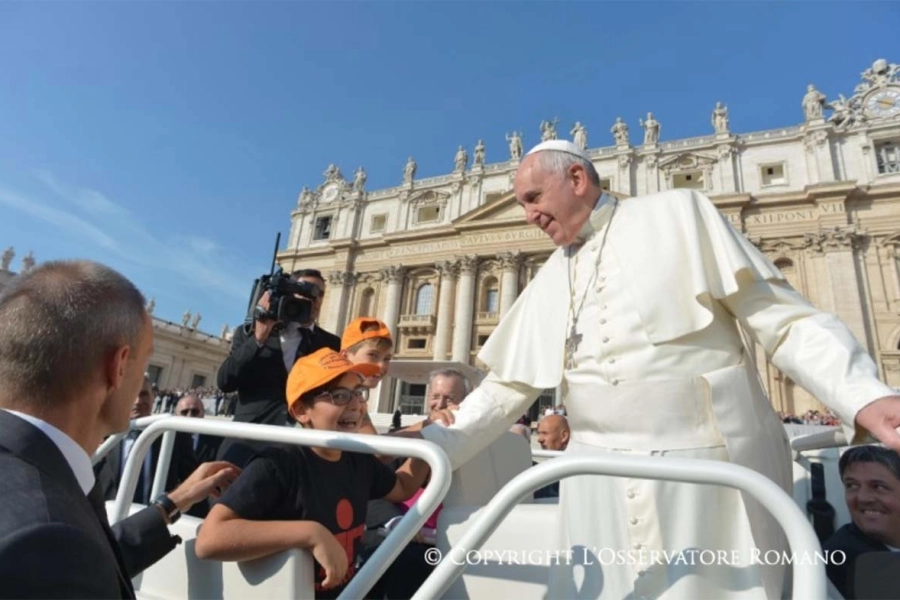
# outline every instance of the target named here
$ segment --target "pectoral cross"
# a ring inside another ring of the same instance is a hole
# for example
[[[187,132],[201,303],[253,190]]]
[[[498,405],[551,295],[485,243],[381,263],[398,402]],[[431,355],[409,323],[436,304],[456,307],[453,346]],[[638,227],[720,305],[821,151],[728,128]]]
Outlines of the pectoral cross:
[[[583,334],[577,333],[576,328],[577,323],[574,321],[565,345],[567,359],[566,368],[571,369],[575,368],[575,360],[574,356],[583,337]]]

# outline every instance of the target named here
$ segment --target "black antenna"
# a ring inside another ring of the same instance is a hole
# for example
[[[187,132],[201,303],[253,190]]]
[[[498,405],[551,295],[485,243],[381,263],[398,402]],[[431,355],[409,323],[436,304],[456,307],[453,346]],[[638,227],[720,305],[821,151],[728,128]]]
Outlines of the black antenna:
[[[276,235],[276,240],[270,269],[270,273],[274,275],[277,255],[280,243],[280,237],[281,235],[279,231]]]

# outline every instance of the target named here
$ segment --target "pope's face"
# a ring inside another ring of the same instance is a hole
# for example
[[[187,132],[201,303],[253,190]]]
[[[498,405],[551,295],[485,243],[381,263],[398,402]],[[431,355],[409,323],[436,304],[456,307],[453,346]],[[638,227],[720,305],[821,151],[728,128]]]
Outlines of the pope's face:
[[[589,192],[586,172],[579,166],[572,166],[566,173],[550,173],[541,166],[538,153],[526,157],[519,168],[514,181],[514,192],[518,203],[524,208],[527,222],[537,226],[549,236],[556,246],[570,245],[575,239],[589,216],[592,206],[585,198]]]

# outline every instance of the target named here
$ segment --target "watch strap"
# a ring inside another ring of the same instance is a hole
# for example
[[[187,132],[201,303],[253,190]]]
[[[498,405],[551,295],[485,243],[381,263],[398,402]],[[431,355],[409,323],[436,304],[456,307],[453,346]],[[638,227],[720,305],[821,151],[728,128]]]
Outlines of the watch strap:
[[[176,505],[167,494],[163,493],[158,496],[153,502],[153,504],[160,506],[163,510],[168,520],[169,524],[173,524],[181,517],[181,512]]]

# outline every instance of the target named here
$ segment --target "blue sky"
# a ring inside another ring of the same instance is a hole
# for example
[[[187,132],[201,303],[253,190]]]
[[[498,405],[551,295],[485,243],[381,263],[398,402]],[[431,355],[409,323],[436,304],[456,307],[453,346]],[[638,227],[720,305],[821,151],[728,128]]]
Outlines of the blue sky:
[[[900,3],[652,3],[422,2],[137,3],[79,2],[0,3],[0,249],[15,246],[18,260],[31,249],[39,261],[80,257],[103,261],[129,276],[157,305],[156,314],[178,322],[186,309],[203,314],[202,328],[214,332],[242,320],[252,279],[268,269],[275,232],[289,233],[290,214],[302,185],[317,186],[328,163],[335,162],[348,178],[359,164],[367,169],[369,190],[398,184],[407,155],[416,156],[419,178],[449,172],[458,144],[470,149],[483,137],[489,163],[506,159],[505,132],[523,130],[526,147],[538,141],[540,120],[560,117],[560,133],[579,119],[588,127],[590,146],[610,145],[609,126],[621,115],[638,138],[637,118],[653,110],[666,140],[710,133],[709,113],[718,99],[729,105],[732,131],[744,132],[800,123],[804,88],[810,81],[831,98],[851,94],[861,72],[880,56],[900,63]]]

